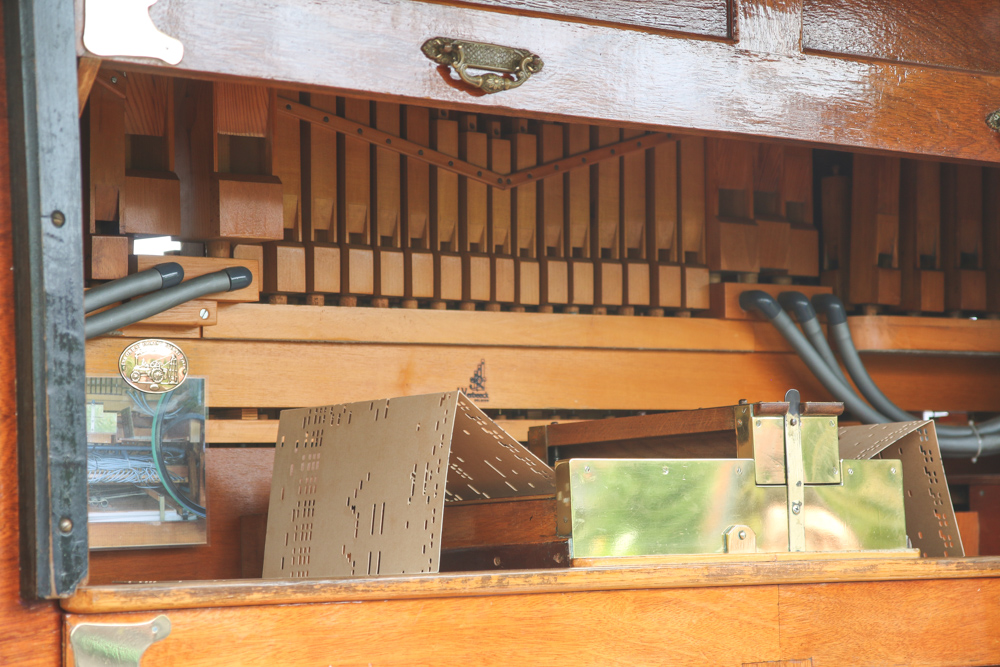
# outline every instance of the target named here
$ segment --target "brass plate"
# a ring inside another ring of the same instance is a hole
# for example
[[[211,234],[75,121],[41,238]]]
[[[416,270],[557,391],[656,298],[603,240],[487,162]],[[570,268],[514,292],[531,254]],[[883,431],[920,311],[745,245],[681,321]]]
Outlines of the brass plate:
[[[784,552],[788,550],[787,489],[783,486],[757,486],[753,459],[707,460],[631,460],[577,459],[557,464],[557,520],[563,534],[571,533],[573,558],[623,557],[663,554],[699,554],[724,553],[726,531],[731,525],[745,525],[755,532],[758,552]],[[906,547],[901,466],[897,461],[848,461],[854,474],[842,474],[843,484],[805,487],[803,512],[807,550],[894,549]]]
[[[184,382],[188,373],[188,361],[182,350],[176,345],[166,340],[154,339],[144,339],[131,344],[121,354],[119,360],[119,371],[123,379],[132,387],[144,393],[161,394],[177,388]]]

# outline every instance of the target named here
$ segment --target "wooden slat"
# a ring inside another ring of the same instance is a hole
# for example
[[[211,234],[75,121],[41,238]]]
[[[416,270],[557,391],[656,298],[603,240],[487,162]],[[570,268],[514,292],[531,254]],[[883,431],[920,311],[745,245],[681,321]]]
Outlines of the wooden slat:
[[[330,307],[251,305],[228,305],[221,310],[218,325],[206,334],[217,339],[333,342],[404,343],[436,345],[476,345],[495,346],[653,350],[658,349],[748,351],[755,350],[754,329],[749,322],[729,322],[707,319],[646,319],[600,318],[588,315],[572,316],[529,313],[482,313],[436,312],[422,309],[414,312],[400,310],[380,311],[368,309],[352,310]]]
[[[848,318],[854,342],[859,351],[887,351],[892,350],[933,351],[941,354],[986,353],[994,355],[1000,354],[1000,322],[988,320],[950,319],[918,317],[884,316],[859,316]]]
[[[530,409],[676,410],[735,403],[740,399],[763,400],[778,398],[789,387],[797,387],[808,401],[832,399],[792,353],[733,353],[551,348],[411,345],[256,342],[201,339],[184,343],[192,371],[210,378],[209,400],[213,407],[281,407],[328,404],[433,392],[444,386],[464,386],[481,361],[486,360],[488,400],[481,401],[482,408]],[[898,406],[911,410],[995,411],[1000,401],[1000,388],[994,380],[1000,369],[999,357],[926,356],[917,364],[894,355],[873,355],[865,361],[874,380]],[[89,340],[87,347],[88,373],[114,373],[120,352],[130,339]],[[232,359],[254,359],[254,364],[233,363]],[[651,380],[660,377],[672,378],[668,383]],[[623,392],[620,387],[636,387],[635,391]]]
[[[899,265],[901,272],[901,297],[900,308],[907,311],[940,312],[944,311],[944,275],[941,270],[941,189],[940,164],[926,161],[902,160],[901,167]]]
[[[850,248],[849,281],[850,301],[855,304],[896,306],[900,304],[901,291],[898,250],[899,222],[900,161],[896,158],[880,157],[859,154],[854,156],[850,229]]]
[[[986,309],[986,275],[983,270],[983,180],[982,169],[976,166],[944,164],[941,169],[942,184],[941,191],[941,244],[942,266],[945,276],[945,308],[950,311],[982,311]]]
[[[670,663],[683,667],[761,659],[779,656],[777,588],[763,586],[740,591],[721,587],[692,596],[688,591],[580,592],[566,595],[465,598],[461,600],[394,600],[358,605],[263,607],[204,612],[194,610],[172,612],[170,641],[152,645],[143,656],[144,665],[210,665],[220,657],[205,648],[222,636],[241,638],[226,648],[226,659],[236,664],[258,661],[266,664],[301,665],[407,664],[436,664],[444,658],[470,664],[564,665],[568,641],[582,664],[652,664],[663,658],[662,623],[669,617],[673,633],[669,649]],[[70,627],[79,622],[109,622],[113,617],[101,615],[92,618],[72,616],[67,620]],[[730,631],[719,634],[715,624],[724,624]],[[587,610],[586,619],[577,617],[581,609]],[[511,628],[534,628],[515,632]]]
[[[768,57],[719,41],[674,38],[654,33],[502,13],[436,3],[359,3],[343,0],[303,5],[294,13],[280,5],[261,5],[243,0],[223,6],[191,0],[178,0],[163,9],[160,19],[185,46],[185,57],[177,71],[211,72],[351,90],[374,97],[411,100],[432,98],[449,107],[500,107],[507,113],[539,117],[586,118],[602,121],[792,139],[816,143],[986,161],[1000,161],[1000,146],[982,121],[995,108],[1000,82],[977,73],[889,63],[881,64],[798,53]],[[470,96],[465,87],[449,87],[436,66],[418,52],[421,37],[400,40],[399,35],[434,36],[442,26],[464,26],[463,39],[529,48],[550,64],[512,95]],[[629,54],[629,61],[643,64],[625,75],[642,79],[640,95],[619,68],[607,67],[608,54]],[[390,70],[343,67],[346,62],[392,63]],[[644,77],[642,72],[670,71],[670,77]],[[261,35],[268,35],[269,49],[255,48]],[[775,108],[776,100],[796,100]],[[586,94],[580,94],[581,82],[587,82]],[[932,123],[939,131],[924,131]]]
[[[575,568],[559,571],[397,576],[335,580],[182,582],[85,587],[60,604],[71,613],[99,613],[215,607],[238,607],[266,605],[418,598],[503,596],[507,595],[601,591],[746,586],[754,587],[771,585],[906,581],[915,579],[966,580],[973,586],[989,582],[991,587],[1000,587],[1000,570],[997,558],[984,557],[960,559],[876,559],[777,561],[714,563],[709,567],[697,561],[650,566],[615,568]]]
[[[706,144],[705,160],[706,170],[706,239],[708,267],[713,271],[756,273],[760,271],[759,230],[753,219],[754,207],[753,177],[757,145],[752,142],[716,139],[707,139]]]
[[[540,296],[539,257],[537,218],[538,186],[534,181],[530,181],[517,186],[512,193],[512,208],[511,227],[514,240],[515,270],[515,302],[520,306],[538,305]],[[519,119],[515,121],[514,132],[508,137],[511,144],[513,169],[518,172],[535,166],[538,158],[537,136],[528,132],[527,121]]]

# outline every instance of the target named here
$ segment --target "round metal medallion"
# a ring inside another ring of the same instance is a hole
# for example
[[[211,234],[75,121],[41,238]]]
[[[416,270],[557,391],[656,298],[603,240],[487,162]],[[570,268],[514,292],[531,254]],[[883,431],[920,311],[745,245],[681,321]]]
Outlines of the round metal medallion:
[[[187,358],[178,346],[166,340],[154,339],[144,339],[129,345],[122,353],[119,360],[119,370],[122,377],[129,385],[145,393],[164,393],[172,390],[183,384],[188,372]]]

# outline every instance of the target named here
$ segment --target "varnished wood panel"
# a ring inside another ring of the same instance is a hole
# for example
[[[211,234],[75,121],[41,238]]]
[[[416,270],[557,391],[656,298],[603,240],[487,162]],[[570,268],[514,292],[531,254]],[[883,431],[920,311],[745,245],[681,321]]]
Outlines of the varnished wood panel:
[[[52,666],[60,664],[61,621],[56,602],[25,602],[20,596],[17,435],[15,407],[15,384],[16,350],[14,344],[14,289],[9,152],[6,89],[6,68],[3,63],[3,14],[8,12],[6,5],[0,11],[0,342],[0,377],[6,378],[0,385],[0,514],[3,518],[0,528],[0,664],[35,666]]]
[[[711,557],[708,561],[668,562],[621,567],[584,567],[544,572],[427,574],[302,581],[229,581],[173,582],[81,588],[74,596],[62,601],[62,608],[74,613],[98,613],[197,608],[368,601],[394,598],[493,597],[508,595],[651,589],[698,588],[777,585],[924,580],[996,580],[1000,573],[998,558],[926,559],[908,557],[864,559],[814,558],[797,560],[761,555],[750,561],[721,561]]]
[[[353,605],[340,604],[173,611],[170,615],[171,635],[145,652],[143,666],[182,664],[192,666],[218,664],[221,654],[210,648],[226,636],[225,660],[231,664],[332,665],[430,665],[443,663],[487,665],[565,665],[569,655],[579,665],[654,664],[668,657],[671,665],[737,664],[779,656],[777,588],[772,585],[737,589],[582,592],[559,595],[531,595],[433,600],[390,600]],[[116,616],[74,617],[68,618],[69,626],[82,621],[107,622]],[[149,620],[149,614],[118,616],[117,621],[139,622]]]
[[[1000,579],[967,579],[960,581],[905,581],[881,583],[827,584],[781,587],[779,595],[782,652],[788,656],[812,657],[815,667],[846,665],[866,666],[897,665],[937,666],[946,665],[995,665],[1000,663],[1000,616],[997,612],[996,600],[1000,594]]]
[[[436,392],[443,386],[465,386],[482,361],[486,362],[488,400],[479,402],[485,408],[526,409],[547,408],[649,410],[692,409],[705,406],[735,404],[739,399],[776,400],[790,387],[799,388],[805,400],[830,400],[830,396],[793,353],[732,353],[519,347],[436,346],[420,345],[255,342],[203,339],[187,341],[183,346],[193,373],[210,377],[209,399],[213,407],[280,407],[328,404]],[[866,361],[870,374],[888,396],[903,409],[968,410],[994,411],[1000,402],[1000,386],[994,381],[1000,371],[1000,358],[925,356],[918,364],[896,355],[872,355]],[[87,342],[87,372],[114,374],[120,351],[131,340],[99,338]],[[232,363],[232,359],[256,359],[256,364]],[[641,388],[626,393],[621,387]]]
[[[434,101],[448,108],[499,107],[500,111],[542,117],[574,117],[639,126],[658,126],[773,137],[880,150],[988,161],[1000,161],[1000,145],[982,120],[995,109],[1000,92],[1000,80],[973,73],[894,63],[877,63],[797,53],[772,53],[767,56],[722,41],[676,38],[650,32],[568,22],[437,3],[355,2],[348,0],[262,4],[245,0],[226,3],[177,0],[152,7],[152,17],[186,45],[184,59],[178,70],[285,81],[293,85],[326,86],[382,99]],[[528,48],[542,56],[547,67],[511,94],[473,96],[420,52],[420,43],[450,27],[459,27],[465,39]],[[753,44],[751,24],[741,26],[740,44]],[[386,63],[378,68],[344,67],[345,62]],[[258,48],[262,34],[267,36],[268,49]]]
[[[574,18],[612,23],[723,38],[730,36],[727,3],[723,0],[658,0],[639,2],[632,0],[524,0],[467,0],[468,4],[479,5],[522,13],[528,13],[559,17],[564,20]]]
[[[885,0],[805,0],[802,17],[802,40],[804,49],[854,56],[995,73],[1000,72],[1000,54],[995,47],[1000,40],[1000,23],[995,2],[991,0],[959,0],[945,3],[925,0],[902,4]]]

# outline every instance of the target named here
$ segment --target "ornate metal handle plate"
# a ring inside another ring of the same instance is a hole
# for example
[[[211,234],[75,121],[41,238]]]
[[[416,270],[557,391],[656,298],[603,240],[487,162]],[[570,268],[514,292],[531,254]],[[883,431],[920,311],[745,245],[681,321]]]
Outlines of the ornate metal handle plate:
[[[442,37],[435,37],[425,42],[422,47],[423,53],[432,60],[440,64],[452,67],[465,82],[488,93],[494,93],[518,87],[532,75],[542,70],[544,64],[540,57],[527,50],[492,44],[450,39]],[[484,74],[469,74],[469,68],[476,70],[487,70]],[[502,76],[510,73],[514,78]]]

